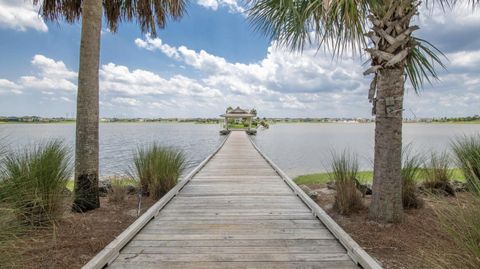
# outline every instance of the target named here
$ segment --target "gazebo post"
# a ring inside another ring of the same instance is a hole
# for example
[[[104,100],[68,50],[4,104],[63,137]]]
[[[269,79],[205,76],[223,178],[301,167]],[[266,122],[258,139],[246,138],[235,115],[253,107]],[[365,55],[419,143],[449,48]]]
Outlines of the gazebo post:
[[[252,117],[249,117],[249,126],[248,130],[252,129],[251,128],[252,122]]]
[[[225,117],[224,122],[225,120],[224,125],[225,129],[228,130],[229,130],[228,127],[228,117]]]

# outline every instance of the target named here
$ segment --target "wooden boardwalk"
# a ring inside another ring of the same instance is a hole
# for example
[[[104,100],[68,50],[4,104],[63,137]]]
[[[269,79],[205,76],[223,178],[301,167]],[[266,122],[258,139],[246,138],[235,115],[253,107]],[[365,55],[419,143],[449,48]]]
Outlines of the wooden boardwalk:
[[[153,218],[142,220],[139,228],[131,227],[128,238],[123,234],[114,242],[90,262],[84,268],[101,268],[107,263],[112,268],[293,268],[359,268],[357,264],[362,264],[364,268],[381,268],[348,237],[341,240],[336,237],[346,235],[343,231],[331,231],[338,228],[336,224],[327,228],[319,218],[324,212],[316,213],[298,194],[298,189],[292,187],[270,162],[255,147],[244,132],[233,131],[222,147],[182,186],[160,207]]]

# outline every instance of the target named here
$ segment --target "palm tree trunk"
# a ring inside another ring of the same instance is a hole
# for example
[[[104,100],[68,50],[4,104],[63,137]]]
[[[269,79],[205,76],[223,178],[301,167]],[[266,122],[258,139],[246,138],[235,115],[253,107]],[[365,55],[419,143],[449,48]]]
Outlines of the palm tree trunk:
[[[98,132],[99,116],[99,70],[100,40],[102,21],[102,1],[96,0],[84,0],[82,4],[82,14],[83,12],[80,52],[77,103],[76,132],[75,171],[75,181],[73,211],[82,212],[94,209],[100,206],[98,185],[99,155],[99,136]]]
[[[381,222],[397,222],[401,220],[403,211],[402,196],[401,161],[402,139],[402,117],[404,86],[404,71],[402,66],[401,68],[385,69],[380,70],[377,75],[377,99],[376,103],[375,140],[374,173],[373,190],[372,200],[370,208],[370,217]]]

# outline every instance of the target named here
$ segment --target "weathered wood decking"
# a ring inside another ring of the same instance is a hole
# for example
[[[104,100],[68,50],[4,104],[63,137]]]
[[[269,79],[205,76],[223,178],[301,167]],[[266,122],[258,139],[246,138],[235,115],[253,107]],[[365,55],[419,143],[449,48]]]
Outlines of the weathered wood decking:
[[[245,132],[233,131],[219,151],[203,163],[189,178],[165,197],[121,235],[87,265],[86,268],[100,268],[108,263],[111,268],[283,268],[359,268],[357,264],[361,264],[365,268],[381,268],[342,230],[285,175],[251,143]]]

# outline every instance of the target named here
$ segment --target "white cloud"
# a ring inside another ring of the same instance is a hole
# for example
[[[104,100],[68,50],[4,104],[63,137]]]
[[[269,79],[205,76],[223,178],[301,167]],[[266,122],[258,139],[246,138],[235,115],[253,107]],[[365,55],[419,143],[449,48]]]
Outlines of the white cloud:
[[[132,106],[136,106],[140,105],[140,103],[137,99],[131,98],[119,97],[117,97],[112,99],[112,102],[122,105]]]
[[[186,96],[209,97],[216,97],[221,96],[221,92],[217,90],[198,84],[197,81],[180,75],[176,75],[168,79],[163,78],[157,74],[149,71],[138,69],[130,71],[128,67],[110,63],[102,66],[100,70],[101,83],[100,81],[101,90],[105,91],[114,92],[130,96],[153,95],[173,95]]]
[[[31,64],[35,71],[35,75],[26,75],[19,78],[17,82],[13,82],[5,79],[0,79],[0,90],[7,91],[7,90],[13,93],[20,94],[30,90],[38,91],[45,95],[53,95],[57,92],[75,92],[77,88],[76,83],[77,77],[77,73],[67,68],[65,64],[61,61],[56,61],[43,55],[36,55],[31,59]]]
[[[224,104],[241,104],[247,107],[261,107],[263,111],[271,116],[361,116],[366,117],[370,116],[371,106],[366,98],[371,77],[363,77],[360,59],[345,57],[338,62],[314,48],[305,50],[303,54],[292,53],[286,49],[277,47],[274,43],[269,47],[265,58],[255,63],[235,63],[202,50],[198,51],[192,50],[184,46],[176,47],[169,46],[160,40],[147,37],[141,42],[135,42],[152,51],[158,50],[167,56],[200,72],[200,78],[195,83],[222,91]],[[410,90],[405,103],[407,117],[445,115],[445,113],[459,115],[478,114],[480,105],[480,82],[478,78],[480,55],[477,50],[447,54],[451,61],[448,72],[440,72],[441,82],[437,82],[432,86],[426,85],[422,95],[418,96]],[[450,98],[460,91],[467,91],[468,98]],[[165,52],[164,45],[169,47],[169,53]],[[460,106],[465,110],[454,110]]]
[[[289,108],[300,107],[291,96],[285,96],[285,94],[297,94],[302,93],[311,95],[335,91],[344,91],[352,93],[364,89],[366,81],[361,74],[362,68],[359,62],[350,58],[340,62],[335,62],[329,57],[322,54],[318,54],[316,49],[307,50],[302,54],[292,53],[273,44],[268,49],[267,56],[259,62],[246,64],[229,62],[224,58],[213,55],[203,50],[198,52],[183,46],[177,48],[173,47],[176,56],[172,57],[163,50],[164,43],[158,38],[152,39],[148,36],[141,42],[136,42],[137,46],[140,43],[151,51],[158,50],[166,55],[187,65],[201,72],[203,76],[200,82],[212,88],[220,89],[224,94],[241,95],[255,95],[281,102],[288,100]]]
[[[0,79],[0,94],[3,93],[9,93],[20,94],[22,93],[21,88],[23,88],[19,85],[13,82],[6,79]]]
[[[60,99],[66,102],[72,103],[73,102],[70,98],[63,96],[64,97],[60,97]]]
[[[20,31],[25,31],[28,29],[32,29],[43,32],[48,32],[48,27],[38,13],[38,8],[34,7],[32,1],[18,0],[0,0],[0,27],[12,29]]]
[[[245,8],[239,3],[241,1],[233,0],[197,0],[197,4],[204,7],[208,9],[211,9],[215,11],[220,7],[224,7],[228,8],[229,12],[232,13],[241,13],[245,12]]]
[[[159,39],[151,39],[149,35],[147,35],[147,41],[141,40],[143,39],[138,38],[135,40],[135,44],[140,48],[143,48],[152,51],[156,49],[159,49],[169,57],[175,58],[179,58],[178,54],[174,48],[166,44],[162,44],[162,41]]]
[[[447,57],[450,61],[452,66],[457,67],[480,67],[480,50],[476,50],[478,51],[461,51],[453,53],[448,54]]]
[[[37,89],[43,91],[75,91],[77,88],[75,81],[77,77],[77,73],[69,70],[63,62],[54,60],[41,55],[35,55],[31,62],[32,66],[36,68],[39,71],[36,76],[21,76],[19,83],[24,89]]]

